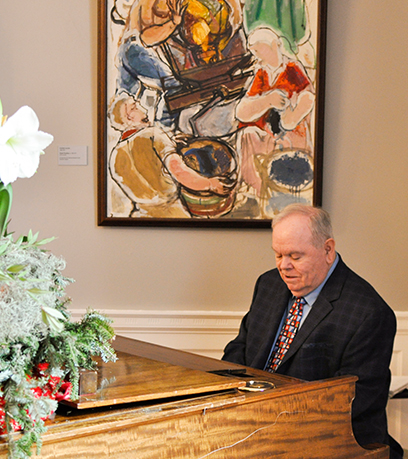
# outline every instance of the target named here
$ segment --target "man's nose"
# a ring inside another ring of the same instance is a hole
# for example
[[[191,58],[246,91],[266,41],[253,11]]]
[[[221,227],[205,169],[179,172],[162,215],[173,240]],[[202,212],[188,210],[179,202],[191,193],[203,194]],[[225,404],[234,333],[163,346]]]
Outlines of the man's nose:
[[[290,257],[282,257],[281,262],[281,269],[288,270],[286,269],[291,269],[293,267],[292,264]]]

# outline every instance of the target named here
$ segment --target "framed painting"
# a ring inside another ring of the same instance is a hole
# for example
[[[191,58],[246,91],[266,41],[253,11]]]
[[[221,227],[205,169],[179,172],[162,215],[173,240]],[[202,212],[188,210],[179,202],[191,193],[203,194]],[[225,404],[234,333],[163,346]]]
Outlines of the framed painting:
[[[274,216],[288,204],[296,202],[320,205],[322,189],[323,128],[326,0],[166,0],[101,0],[99,4],[98,183],[98,224],[128,226],[268,227]]]

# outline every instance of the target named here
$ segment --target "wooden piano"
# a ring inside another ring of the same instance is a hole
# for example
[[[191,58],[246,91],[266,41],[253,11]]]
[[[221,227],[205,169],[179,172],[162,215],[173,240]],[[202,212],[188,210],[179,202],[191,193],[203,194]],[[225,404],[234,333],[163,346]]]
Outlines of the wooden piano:
[[[298,459],[367,458],[384,459],[389,457],[388,446],[374,445],[363,448],[355,441],[351,426],[351,405],[356,377],[342,377],[314,382],[306,382],[172,349],[118,336],[114,343],[119,359],[116,363],[99,363],[99,388],[95,394],[83,395],[76,401],[60,406],[54,419],[47,422],[48,431],[43,435],[42,458],[55,459],[119,458],[154,459],[186,458],[191,459],[256,459],[267,458]],[[7,445],[4,441],[0,446],[0,458],[7,458]]]

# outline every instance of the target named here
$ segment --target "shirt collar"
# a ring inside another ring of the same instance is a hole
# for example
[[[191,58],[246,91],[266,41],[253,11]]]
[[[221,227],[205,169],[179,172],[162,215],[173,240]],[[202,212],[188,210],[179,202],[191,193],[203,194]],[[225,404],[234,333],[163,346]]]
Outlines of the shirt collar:
[[[311,306],[313,305],[321,291],[328,279],[331,275],[336,267],[339,261],[339,257],[337,253],[336,252],[336,257],[334,262],[322,283],[314,290],[308,294],[304,296],[305,301]]]

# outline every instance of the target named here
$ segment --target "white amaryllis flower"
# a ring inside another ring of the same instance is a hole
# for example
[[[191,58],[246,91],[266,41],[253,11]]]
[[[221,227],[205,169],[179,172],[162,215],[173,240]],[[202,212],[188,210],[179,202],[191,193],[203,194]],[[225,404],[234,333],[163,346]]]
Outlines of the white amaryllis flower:
[[[39,165],[39,158],[43,151],[53,140],[53,136],[38,130],[39,128],[39,121],[37,116],[33,110],[27,106],[23,106],[12,116],[5,120],[0,127],[0,180],[6,185],[14,181],[18,178],[29,178],[35,173]],[[2,119],[2,110],[0,105],[0,123]]]

